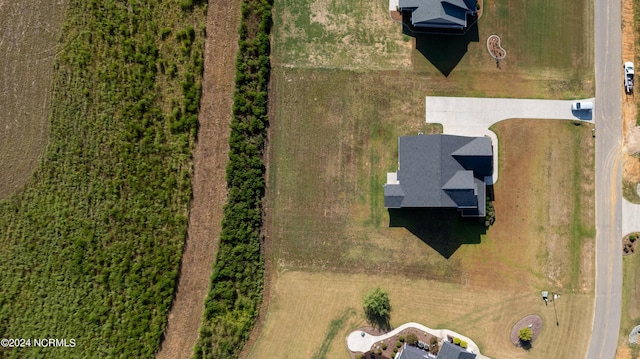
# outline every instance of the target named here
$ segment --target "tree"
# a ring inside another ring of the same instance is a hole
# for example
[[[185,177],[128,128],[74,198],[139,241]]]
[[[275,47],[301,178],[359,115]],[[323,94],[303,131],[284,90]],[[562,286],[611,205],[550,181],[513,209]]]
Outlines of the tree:
[[[364,312],[369,320],[373,322],[384,322],[388,321],[391,309],[389,297],[387,292],[378,287],[366,295],[363,301]]]
[[[519,339],[524,342],[528,342],[532,340],[533,336],[533,334],[531,328],[527,327],[523,328],[519,331]]]

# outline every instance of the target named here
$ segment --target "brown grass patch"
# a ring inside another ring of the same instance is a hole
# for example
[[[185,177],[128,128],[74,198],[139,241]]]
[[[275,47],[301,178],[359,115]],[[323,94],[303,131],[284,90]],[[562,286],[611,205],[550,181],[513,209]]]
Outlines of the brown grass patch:
[[[57,42],[67,2],[6,0],[0,2],[0,89],[0,174],[0,199],[6,198],[24,185],[38,165],[48,140],[49,110],[53,64],[57,49]]]

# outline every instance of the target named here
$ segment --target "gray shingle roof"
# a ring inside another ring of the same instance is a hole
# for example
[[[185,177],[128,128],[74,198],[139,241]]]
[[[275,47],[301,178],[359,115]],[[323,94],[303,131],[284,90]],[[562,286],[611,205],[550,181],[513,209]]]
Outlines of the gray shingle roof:
[[[412,10],[411,21],[414,26],[423,26],[427,27],[432,26],[445,27],[449,26],[454,27],[462,27],[466,26],[466,13],[475,11],[475,0],[399,0],[399,8],[407,10]]]
[[[428,354],[426,352],[420,349],[405,344],[401,354],[398,359],[423,359],[427,358],[426,354]]]
[[[443,341],[443,343],[438,354],[437,359],[476,359],[476,354],[468,352],[464,349],[447,341]]]
[[[480,212],[484,215],[485,189],[484,177],[492,174],[492,147],[490,138],[444,135],[421,135],[399,137],[399,169],[397,173],[398,184],[386,184],[384,188],[385,202],[385,207],[391,208],[410,207],[430,207],[473,208],[477,209],[481,206]]]

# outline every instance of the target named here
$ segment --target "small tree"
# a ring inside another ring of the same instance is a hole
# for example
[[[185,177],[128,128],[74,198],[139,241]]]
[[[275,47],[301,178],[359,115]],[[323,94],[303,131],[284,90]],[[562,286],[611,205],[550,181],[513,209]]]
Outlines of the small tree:
[[[531,329],[532,328],[526,327],[524,328],[522,328],[519,332],[519,339],[524,342],[529,342],[531,341],[533,337],[533,333]]]
[[[418,339],[415,333],[411,333],[407,335],[406,340],[407,344],[414,346],[416,346],[418,342]]]
[[[363,302],[364,311],[368,319],[372,322],[382,323],[387,322],[389,317],[391,308],[388,293],[378,287],[366,295]]]

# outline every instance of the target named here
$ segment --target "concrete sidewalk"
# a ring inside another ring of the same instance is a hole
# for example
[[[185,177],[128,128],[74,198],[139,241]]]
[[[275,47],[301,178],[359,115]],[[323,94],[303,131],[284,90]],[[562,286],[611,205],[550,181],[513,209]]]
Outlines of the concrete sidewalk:
[[[493,183],[497,183],[498,175],[498,140],[496,135],[488,128],[494,124],[503,120],[516,118],[533,119],[582,120],[586,122],[593,122],[590,111],[572,111],[571,104],[577,101],[594,101],[594,99],[578,100],[546,100],[524,99],[484,98],[450,97],[435,97],[427,96],[425,100],[426,123],[439,123],[443,125],[443,133],[447,134],[465,136],[489,136],[492,140],[494,151],[494,166]]]

